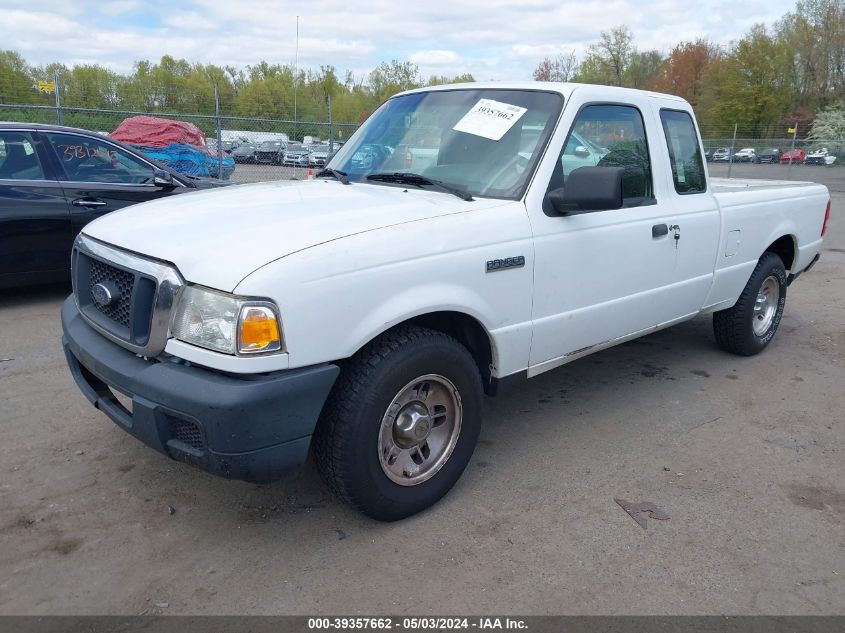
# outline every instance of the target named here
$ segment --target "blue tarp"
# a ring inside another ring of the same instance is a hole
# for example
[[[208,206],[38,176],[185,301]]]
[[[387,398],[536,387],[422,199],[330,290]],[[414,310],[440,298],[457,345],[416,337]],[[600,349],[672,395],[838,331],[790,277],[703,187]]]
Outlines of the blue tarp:
[[[148,156],[163,163],[175,171],[194,177],[218,177],[218,160],[216,156],[203,149],[183,143],[173,143],[164,147],[153,147],[137,145],[134,146]],[[223,178],[228,180],[235,168],[235,163],[232,157],[224,155],[222,160]]]

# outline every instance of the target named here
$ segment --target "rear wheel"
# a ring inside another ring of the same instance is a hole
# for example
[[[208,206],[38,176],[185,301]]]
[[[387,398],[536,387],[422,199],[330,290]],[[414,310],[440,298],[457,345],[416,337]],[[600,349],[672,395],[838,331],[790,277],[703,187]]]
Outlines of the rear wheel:
[[[344,363],[341,374],[327,402],[314,436],[314,446],[318,467],[327,484],[338,497],[372,518],[388,521],[404,518],[431,506],[449,491],[463,472],[475,448],[481,422],[482,386],[479,371],[472,356],[458,341],[440,332],[418,327],[405,327],[385,334]]]
[[[780,256],[767,251],[760,259],[738,300],[732,308],[713,313],[713,327],[717,344],[723,349],[732,353],[747,356],[757,354],[767,347],[777,331],[783,312],[786,298],[787,282],[786,270]]]

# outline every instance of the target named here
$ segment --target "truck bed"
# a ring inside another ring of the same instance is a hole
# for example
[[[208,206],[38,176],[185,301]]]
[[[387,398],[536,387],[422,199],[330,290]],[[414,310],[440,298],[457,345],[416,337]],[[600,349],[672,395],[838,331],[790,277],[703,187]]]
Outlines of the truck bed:
[[[815,185],[815,183],[808,181],[776,180],[762,179],[750,179],[726,178],[710,177],[711,190],[714,194],[741,191],[757,188],[767,188],[771,189],[782,188],[797,188]]]

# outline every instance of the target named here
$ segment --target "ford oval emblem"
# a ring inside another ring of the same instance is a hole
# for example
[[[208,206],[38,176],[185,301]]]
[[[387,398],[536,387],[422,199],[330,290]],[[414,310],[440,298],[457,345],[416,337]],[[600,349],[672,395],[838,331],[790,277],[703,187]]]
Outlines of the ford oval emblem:
[[[103,307],[109,306],[115,303],[119,298],[117,291],[111,284],[105,283],[97,283],[91,288],[92,297],[97,304]]]

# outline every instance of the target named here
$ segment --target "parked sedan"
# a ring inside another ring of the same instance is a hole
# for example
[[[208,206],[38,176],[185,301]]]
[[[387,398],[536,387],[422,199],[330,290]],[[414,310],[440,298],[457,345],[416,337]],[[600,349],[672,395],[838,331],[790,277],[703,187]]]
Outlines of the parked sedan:
[[[256,145],[252,143],[241,143],[234,148],[231,153],[231,156],[236,163],[240,163],[247,164],[256,162],[255,154],[257,149]]]
[[[311,147],[308,159],[309,166],[324,166],[328,160],[329,152],[329,145],[315,145]]]
[[[790,164],[803,163],[806,158],[806,151],[803,149],[792,149],[786,151],[781,155],[780,160],[781,164]]]
[[[286,147],[285,143],[281,141],[271,141],[263,141],[257,148],[254,154],[256,163],[273,164],[281,164],[283,155]]]
[[[718,148],[712,153],[711,160],[713,162],[730,162],[730,150],[727,148]]]
[[[758,156],[758,163],[770,163],[775,164],[779,163],[781,155],[781,150],[776,148],[768,148],[761,151]]]
[[[733,157],[733,162],[745,162],[754,163],[758,162],[756,153],[755,149],[751,148],[743,148],[736,152]]]
[[[283,155],[283,164],[286,166],[307,167],[309,164],[309,150],[301,144],[297,143],[289,143]]]
[[[70,255],[74,239],[85,224],[109,212],[140,202],[226,184],[216,180],[191,178],[175,171],[123,144],[88,131],[64,127],[21,123],[0,124],[0,288],[65,280],[69,279]]]

